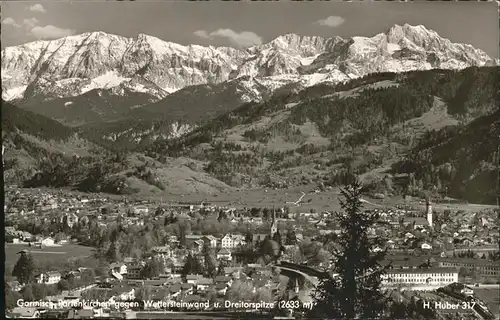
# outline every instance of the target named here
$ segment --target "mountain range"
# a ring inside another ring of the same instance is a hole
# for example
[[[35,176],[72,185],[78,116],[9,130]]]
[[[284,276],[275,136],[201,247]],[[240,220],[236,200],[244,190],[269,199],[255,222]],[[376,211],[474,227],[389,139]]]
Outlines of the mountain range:
[[[415,193],[427,189],[472,201],[491,202],[491,194],[484,196],[471,192],[492,170],[493,159],[485,155],[494,148],[483,140],[498,133],[498,66],[498,61],[467,44],[455,44],[423,26],[394,25],[386,32],[371,37],[331,38],[283,35],[265,44],[243,50],[221,47],[183,46],[144,35],[131,39],[99,32],[88,33],[50,41],[39,41],[2,50],[2,121],[9,130],[2,136],[6,147],[8,180],[28,185],[72,186],[80,190],[134,193],[138,190],[177,192],[179,188],[186,192],[218,192],[236,187],[268,186],[279,187],[300,184],[337,185],[352,173],[367,181],[368,191],[392,194]],[[466,155],[475,149],[476,158]],[[456,175],[457,170],[469,175]]]
[[[497,62],[482,51],[474,48],[470,45],[453,43],[421,25],[416,26],[406,25],[395,25],[385,32],[372,37],[328,38],[290,34],[280,36],[268,43],[243,50],[226,47],[205,47],[197,45],[184,46],[142,34],[134,38],[128,38],[101,32],[92,32],[49,41],[37,41],[18,46],[2,49],[2,98],[8,101],[21,100],[24,107],[74,125],[102,120],[116,119],[134,108],[160,101],[170,94],[187,87],[201,85],[214,85],[224,83],[241,102],[261,101],[280,88],[286,87],[298,90],[320,83],[338,83],[376,72],[402,72],[411,70],[446,69],[461,69],[471,66],[493,65]],[[79,110],[81,99],[87,106],[85,111]],[[107,103],[94,103],[100,100],[100,96],[106,96]],[[38,105],[51,100],[50,108]],[[124,103],[120,97],[126,97],[128,102]],[[118,97],[115,102],[109,97]]]

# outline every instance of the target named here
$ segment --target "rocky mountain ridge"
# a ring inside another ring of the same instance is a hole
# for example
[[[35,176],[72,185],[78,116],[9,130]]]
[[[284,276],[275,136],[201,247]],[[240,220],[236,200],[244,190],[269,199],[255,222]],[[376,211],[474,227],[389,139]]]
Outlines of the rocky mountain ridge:
[[[108,89],[118,96],[128,92],[140,92],[149,94],[152,100],[159,100],[171,93],[188,86],[221,83],[227,81],[238,81],[242,77],[249,77],[249,81],[244,82],[248,88],[245,99],[256,101],[264,99],[255,86],[272,92],[286,85],[295,84],[299,89],[321,83],[336,83],[378,72],[402,72],[411,70],[444,69],[461,69],[471,66],[492,65],[498,63],[485,53],[467,44],[455,44],[423,26],[394,25],[386,32],[370,37],[354,37],[346,39],[338,37],[328,38],[290,34],[283,35],[265,44],[242,50],[226,47],[205,47],[197,45],[184,46],[143,34],[130,38],[99,32],[86,33],[49,41],[37,41],[18,46],[2,49],[2,95],[5,100],[47,100],[78,96],[95,89]]]

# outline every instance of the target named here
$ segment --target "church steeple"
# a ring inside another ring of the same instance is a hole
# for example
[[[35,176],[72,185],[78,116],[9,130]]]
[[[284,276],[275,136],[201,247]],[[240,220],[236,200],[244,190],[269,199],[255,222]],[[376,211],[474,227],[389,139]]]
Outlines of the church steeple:
[[[426,201],[426,208],[427,220],[429,224],[430,227],[432,227],[433,221],[432,221],[433,216],[433,212],[431,202],[429,198],[427,198]]]
[[[276,212],[274,207],[273,206],[272,217],[272,222],[271,226],[270,235],[271,239],[273,238],[276,233],[278,229],[276,217]]]

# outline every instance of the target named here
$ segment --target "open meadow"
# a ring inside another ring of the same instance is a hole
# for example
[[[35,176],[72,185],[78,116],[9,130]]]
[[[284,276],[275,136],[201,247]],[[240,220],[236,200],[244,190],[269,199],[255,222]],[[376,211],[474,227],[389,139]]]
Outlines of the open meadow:
[[[26,244],[9,244],[5,244],[5,267],[7,272],[11,271],[18,259],[18,253],[23,250],[30,251],[37,264],[42,265],[53,263],[61,264],[72,259],[83,259],[91,255],[92,255],[93,249],[92,248],[74,244],[67,244],[59,246],[47,247],[42,248],[42,249],[30,247]]]
[[[322,192],[315,193],[314,190],[317,186],[312,184],[284,189],[267,189],[263,188],[253,189],[246,189],[214,195],[194,194],[172,194],[154,197],[155,199],[167,202],[175,202],[180,201],[189,202],[206,201],[216,205],[235,207],[276,207],[289,206],[291,210],[309,211],[311,209],[318,211],[334,211],[340,209],[339,201],[340,193],[340,188],[335,188]],[[388,196],[383,199],[373,199],[369,197],[363,197],[367,201],[363,204],[366,209],[387,208],[395,207],[397,205],[403,205],[414,209],[415,210],[425,210],[425,202],[417,197],[407,201],[400,196]],[[488,209],[493,209],[496,207],[489,205],[450,203],[433,203],[433,208],[440,211],[448,209],[452,211],[462,210],[466,212],[477,212]],[[302,200],[300,206],[292,204],[301,198],[302,192],[306,193]]]

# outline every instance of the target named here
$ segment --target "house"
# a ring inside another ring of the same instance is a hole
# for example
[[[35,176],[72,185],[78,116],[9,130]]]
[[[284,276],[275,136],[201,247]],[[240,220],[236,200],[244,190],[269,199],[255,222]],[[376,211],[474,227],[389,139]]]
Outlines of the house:
[[[232,285],[233,281],[233,279],[231,277],[227,276],[216,276],[214,280],[217,285],[219,284],[223,284],[226,287],[230,287]]]
[[[198,235],[186,235],[185,238],[186,247],[189,247],[193,245],[195,241],[201,240],[202,236]]]
[[[166,282],[166,280],[164,279],[153,279],[151,280],[144,280],[143,282],[143,286],[148,287],[162,287]]]
[[[426,228],[430,225],[429,224],[428,220],[422,217],[405,217],[403,221],[403,225],[408,226],[406,225],[413,226],[413,229],[421,229]]]
[[[25,241],[32,241],[34,237],[31,233],[27,232],[23,232],[20,234],[20,238]]]
[[[232,256],[230,251],[226,248],[222,248],[216,255],[216,258],[225,260],[230,261],[232,260]]]
[[[169,246],[156,246],[158,247],[154,247],[150,250],[154,253],[158,255],[169,256],[170,256],[171,251]]]
[[[200,239],[201,240],[197,240],[192,243],[192,249],[196,252],[202,252],[204,247],[205,243],[204,241]]]
[[[169,236],[168,240],[168,244],[169,243],[173,245],[177,245],[179,242],[178,238],[176,237],[178,236],[172,235],[174,236]]]
[[[42,273],[36,276],[35,279],[37,283],[42,284],[46,284],[48,285],[53,284],[57,284],[61,279],[61,274],[60,272],[52,271],[50,272]]]
[[[228,289],[228,286],[226,284],[222,283],[216,283],[215,287],[216,293],[222,296],[225,295]]]
[[[416,269],[391,269],[387,270],[386,274],[382,276],[382,284],[385,286],[412,285],[448,285],[455,282],[458,282],[458,269],[454,268],[418,268]]]
[[[14,292],[18,292],[21,291],[23,287],[19,282],[20,281],[10,281],[7,283],[11,290],[16,291]]]
[[[172,298],[173,298],[179,295],[182,291],[182,285],[178,283],[177,284],[173,284],[168,287],[168,295]]]
[[[461,294],[468,296],[472,296],[474,293],[474,291],[469,287],[461,283],[453,283],[449,285],[449,287],[454,293]]]
[[[80,301],[81,297],[81,295],[82,291],[70,291],[63,294],[63,300],[70,301]]]
[[[246,244],[245,236],[241,235],[232,235],[233,243],[233,248],[240,246],[242,246]]]
[[[110,263],[110,268],[111,272],[116,273],[123,275],[128,273],[127,266],[126,264],[122,263],[112,263],[111,265]]]
[[[79,217],[74,213],[68,213],[70,214],[65,214],[62,219],[62,221],[63,225],[68,227],[71,228],[77,223],[78,223]]]
[[[224,275],[228,277],[231,277],[235,279],[238,279],[240,275],[243,270],[243,267],[224,267]]]
[[[187,294],[189,294],[193,292],[194,288],[195,285],[191,283],[183,283],[179,286],[181,286],[181,291]]]
[[[55,240],[53,238],[49,237],[42,239],[40,242],[42,246],[54,246],[55,242]]]
[[[203,278],[203,275],[197,274],[190,274],[186,275],[186,283],[190,284],[195,285],[197,284],[199,280]]]
[[[230,234],[226,234],[221,240],[221,248],[233,248],[234,246],[234,244],[232,236]]]
[[[413,239],[415,237],[412,233],[408,232],[406,233],[405,234],[405,238],[408,239]]]
[[[242,222],[243,219],[241,219],[231,218],[229,221],[229,222],[234,224],[237,223]]]
[[[494,262],[483,259],[459,258],[442,258],[438,260],[438,265],[441,267],[447,267],[462,268],[470,272],[475,271],[481,276],[485,278],[497,281],[500,274],[500,265]]]
[[[61,273],[56,271],[52,271],[44,274],[44,283],[47,284],[57,284],[61,279]]]
[[[260,225],[263,224],[263,219],[260,217],[254,217],[250,219],[250,222],[254,224]]]
[[[109,301],[116,300],[127,301],[134,300],[135,298],[135,288],[132,287],[128,285],[123,284],[119,284],[114,286],[109,289],[109,295],[107,295],[112,297]]]
[[[318,220],[320,221],[316,222],[315,226],[318,227],[323,228],[321,227],[326,227],[327,225],[327,223],[323,220]]]
[[[135,214],[137,215],[142,214],[148,214],[149,212],[149,208],[146,206],[137,206],[133,208],[134,215]]]
[[[40,311],[37,310],[37,308],[17,307],[8,315],[12,318],[23,319],[31,319],[40,318]]]
[[[424,250],[430,250],[432,249],[432,245],[429,244],[425,242],[421,244],[421,249]]]
[[[216,248],[217,246],[218,239],[215,237],[211,235],[205,235],[207,236],[203,236],[202,239],[205,243],[205,244],[211,248]]]
[[[202,278],[198,280],[196,284],[196,289],[201,291],[205,291],[207,290],[209,286],[213,285],[214,281],[213,279],[207,278]]]
[[[94,317],[94,313],[93,309],[70,309],[66,318],[67,319],[93,319]]]

